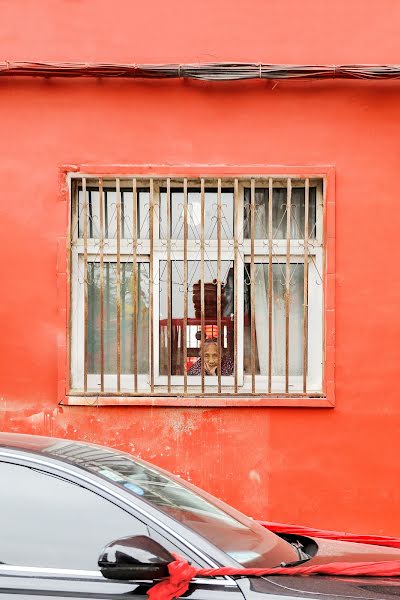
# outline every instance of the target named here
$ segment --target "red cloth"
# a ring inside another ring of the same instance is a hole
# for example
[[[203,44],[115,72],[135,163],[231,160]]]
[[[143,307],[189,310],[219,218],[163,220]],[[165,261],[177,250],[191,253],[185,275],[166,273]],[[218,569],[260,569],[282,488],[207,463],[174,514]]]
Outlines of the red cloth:
[[[170,577],[156,584],[148,590],[149,600],[172,600],[179,597],[187,591],[191,580],[197,576],[207,577],[228,576],[317,575],[364,576],[373,577],[400,577],[400,561],[365,562],[349,563],[343,562],[331,563],[323,565],[300,565],[296,567],[281,567],[264,569],[256,568],[235,568],[227,567],[204,569],[193,567],[184,559],[178,555],[174,555],[176,560],[168,565]],[[400,548],[400,539],[391,537],[359,535],[315,529],[300,526],[269,522],[260,522],[264,527],[276,533],[294,534],[321,538]]]
[[[149,589],[147,593],[150,600],[171,600],[179,597],[187,591],[191,580],[198,574],[199,569],[190,565],[182,557],[175,555],[176,560],[168,565],[168,569],[170,574],[168,578],[156,584]]]
[[[329,531],[302,526],[263,521],[259,523],[271,531],[278,533],[284,533],[293,534],[336,540],[383,546],[396,548],[400,548],[400,539],[392,537],[386,536],[359,535],[350,533]]]
[[[183,558],[176,556],[176,560],[169,564],[168,568],[170,574],[169,578],[161,581],[148,590],[149,600],[172,600],[179,597],[188,590],[190,582],[194,577],[240,576],[311,575],[328,575],[381,577],[400,577],[400,561],[370,562],[348,563],[344,562],[321,565],[302,565],[295,567],[283,567],[263,569],[259,568],[236,568],[226,567],[205,569],[190,566]]]

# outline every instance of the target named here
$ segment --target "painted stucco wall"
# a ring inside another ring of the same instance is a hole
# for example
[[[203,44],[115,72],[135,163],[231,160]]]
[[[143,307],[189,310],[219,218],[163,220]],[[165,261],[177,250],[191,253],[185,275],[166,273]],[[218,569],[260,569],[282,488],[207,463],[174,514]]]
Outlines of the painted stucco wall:
[[[51,434],[98,442],[125,449],[186,477],[255,517],[367,533],[400,534],[399,444],[400,424],[398,380],[400,351],[400,280],[398,273],[399,192],[400,82],[338,82],[223,83],[32,79],[0,79],[0,143],[0,429]],[[59,392],[59,345],[64,335],[66,316],[59,308],[66,282],[57,273],[60,248],[67,231],[67,207],[60,197],[59,169],[63,164],[94,164],[334,166],[336,175],[336,405],[335,409],[257,408],[57,407]],[[396,0],[338,0],[334,2],[279,0],[181,2],[81,0],[0,0],[0,60],[40,60],[140,62],[257,61],[276,63],[396,63],[400,55],[400,3]]]

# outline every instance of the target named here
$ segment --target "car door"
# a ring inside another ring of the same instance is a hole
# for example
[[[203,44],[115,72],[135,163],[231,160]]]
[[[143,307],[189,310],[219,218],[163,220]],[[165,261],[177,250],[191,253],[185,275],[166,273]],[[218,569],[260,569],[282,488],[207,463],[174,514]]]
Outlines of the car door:
[[[131,535],[148,535],[148,528],[144,523],[108,500],[92,491],[63,478],[42,470],[8,462],[0,462],[0,480],[1,484],[0,503],[0,600],[8,596],[14,600],[19,593],[24,598],[32,595],[36,598],[62,597],[79,598],[114,598],[132,592],[142,600],[146,600],[145,589],[140,582],[115,582],[104,579],[97,566],[97,561],[103,547],[114,539]]]
[[[103,578],[98,568],[97,561],[103,547],[114,539],[134,535],[150,535],[150,530],[145,522],[101,495],[54,472],[1,459],[0,464],[0,596],[1,600],[31,597],[47,600],[52,597],[87,598],[118,598],[124,595],[133,595],[139,600],[148,600],[146,593],[153,582],[145,581],[111,581]],[[243,600],[243,596],[233,580],[216,580],[198,579],[191,584],[187,596],[195,600]],[[167,549],[182,551],[166,538],[164,542]]]

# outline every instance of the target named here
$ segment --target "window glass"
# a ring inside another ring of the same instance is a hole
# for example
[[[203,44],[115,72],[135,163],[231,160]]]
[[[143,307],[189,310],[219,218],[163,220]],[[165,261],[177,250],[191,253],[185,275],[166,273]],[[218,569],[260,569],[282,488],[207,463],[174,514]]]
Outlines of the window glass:
[[[217,222],[218,196],[217,189],[206,188],[204,196],[204,236],[205,240],[217,240]],[[200,240],[201,234],[201,196],[200,189],[188,189],[188,205],[187,209],[188,219],[188,240]],[[171,189],[171,238],[176,239],[183,240],[184,236],[184,196],[183,189]],[[233,191],[225,188],[221,190],[221,239],[229,239],[233,238],[233,212],[234,198]],[[167,194],[165,188],[160,191],[160,238],[167,238]]]
[[[59,441],[54,447],[46,450],[50,454],[60,456],[119,484],[136,496],[143,499],[205,538],[244,566],[249,567],[277,566],[282,562],[290,562],[298,560],[298,554],[288,543],[256,522],[237,511],[228,505],[184,481],[150,466],[136,461],[129,455],[103,448]]]
[[[217,261],[206,260],[204,264],[205,279],[204,288],[205,304],[204,302],[205,324],[204,338],[205,342],[205,375],[217,375],[218,355],[221,351],[221,375],[232,375],[234,368],[234,274],[233,261],[221,261],[221,332],[218,331],[217,306]],[[201,375],[200,347],[201,343],[201,261],[188,260],[187,265],[187,328],[186,335],[187,357],[187,375]],[[183,261],[173,260],[171,266],[171,299],[172,309],[171,332],[171,375],[184,375],[183,336],[184,306],[184,293]],[[160,261],[160,368],[160,375],[168,375],[168,290],[167,261]]]
[[[151,538],[157,542],[172,554],[177,554],[185,558],[191,565],[199,568],[206,567],[206,564],[201,564],[198,556],[194,554],[192,550],[190,550],[186,547],[176,545],[178,541],[167,534],[162,535],[150,527],[149,528],[149,534]]]
[[[105,239],[116,239],[117,235],[117,198],[116,189],[105,189],[103,191],[103,234]],[[101,238],[100,223],[100,196],[98,188],[96,189],[87,188],[87,237],[97,239]],[[133,228],[133,191],[128,189],[121,189],[120,235],[122,239],[132,239],[134,235]],[[150,193],[148,189],[137,189],[137,238],[145,239],[149,239],[149,213]],[[83,239],[84,233],[84,212],[83,191],[79,189],[79,214],[78,218],[79,230],[79,237]]]
[[[104,339],[104,373],[116,373],[117,367],[117,263],[106,261],[104,265],[104,315],[103,319]],[[132,279],[132,262],[120,262],[120,339],[121,373],[129,374],[134,373]],[[100,264],[96,262],[88,262],[88,369],[90,373],[96,374],[101,372],[101,323],[100,300]],[[137,262],[137,342],[139,350],[138,355],[138,373],[149,373],[149,263]]]
[[[259,263],[254,265],[254,281],[255,365],[255,374],[268,375],[269,331],[268,323],[269,305],[269,263]],[[286,371],[286,348],[285,344],[286,334],[286,263],[273,263],[272,272],[272,376],[284,376]],[[303,326],[304,314],[303,310],[304,292],[304,265],[300,263],[291,263],[290,268],[289,338],[289,374],[294,376],[302,374],[303,364]],[[246,374],[251,374],[251,289],[250,264],[246,262],[244,276],[244,370]]]
[[[287,214],[286,210],[287,202],[287,188],[274,188],[272,199],[272,239],[286,239],[287,229]],[[256,188],[255,197],[254,239],[267,239],[269,236],[269,192],[268,188]],[[292,239],[304,239],[305,212],[305,187],[292,187],[291,204],[290,233]],[[316,237],[316,188],[312,186],[309,190],[309,238],[312,239]],[[251,192],[250,188],[245,188],[244,199],[244,237],[248,239],[251,237],[250,211],[251,201]]]
[[[147,527],[128,513],[96,494],[75,484],[30,468],[0,462],[0,478],[3,483],[0,496],[0,562],[11,565],[90,570],[98,570],[97,561],[105,545],[118,538],[133,535],[147,535]]]

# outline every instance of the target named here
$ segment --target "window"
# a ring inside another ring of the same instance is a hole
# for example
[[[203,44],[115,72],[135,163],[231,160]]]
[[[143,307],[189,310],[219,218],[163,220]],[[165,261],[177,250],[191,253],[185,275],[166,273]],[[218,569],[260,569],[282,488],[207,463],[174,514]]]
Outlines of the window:
[[[84,468],[123,486],[136,496],[145,500],[151,505],[209,541],[243,565],[252,567],[279,565],[282,561],[291,562],[298,559],[297,553],[289,544],[251,519],[240,513],[216,498],[212,497],[179,478],[160,471],[150,465],[138,462],[128,455],[103,448],[86,446],[79,444],[62,442],[46,450],[53,456],[60,456]]]
[[[290,395],[322,394],[323,318],[323,208],[322,179],[278,178],[193,179],[177,178],[106,178],[76,177],[72,179],[71,267],[71,390],[72,394],[137,396]]]
[[[0,562],[15,566],[26,566],[88,570],[98,570],[98,559],[105,545],[116,539],[131,535],[148,535],[147,527],[137,519],[100,496],[71,482],[27,467],[0,462],[0,478],[4,482],[0,499]]]

